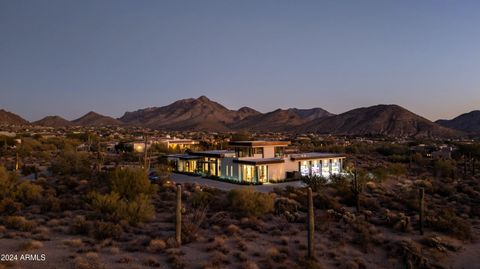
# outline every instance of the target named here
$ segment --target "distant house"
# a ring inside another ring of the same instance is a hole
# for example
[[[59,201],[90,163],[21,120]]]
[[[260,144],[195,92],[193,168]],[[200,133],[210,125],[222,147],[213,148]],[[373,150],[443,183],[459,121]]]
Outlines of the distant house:
[[[156,143],[164,145],[168,148],[171,149],[181,149],[179,150],[191,149],[195,148],[195,146],[199,144],[199,142],[194,140],[188,139],[178,139],[174,138],[172,139],[162,139],[157,141]]]
[[[341,154],[319,153],[315,152],[296,154],[290,154],[285,151],[290,142],[286,141],[236,141],[228,143],[233,150],[224,150],[193,152],[186,154],[169,155],[168,159],[174,164],[175,170],[179,172],[196,174],[249,183],[271,183],[282,181],[295,175],[306,176],[323,176],[328,178],[332,175],[341,173],[345,156]]]

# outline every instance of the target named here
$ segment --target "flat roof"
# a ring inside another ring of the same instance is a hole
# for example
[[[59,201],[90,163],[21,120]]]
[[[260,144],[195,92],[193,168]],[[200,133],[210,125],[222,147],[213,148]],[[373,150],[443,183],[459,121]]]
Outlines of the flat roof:
[[[181,143],[197,143],[199,142],[195,140],[185,139],[178,139],[176,140],[159,140],[159,142],[168,143],[173,143],[171,144],[178,143],[176,144]]]
[[[332,153],[325,153],[315,152],[312,152],[308,153],[294,154],[290,155],[291,160],[299,160],[318,159],[337,158],[346,158],[346,156],[342,154]]]
[[[168,155],[166,156],[170,158],[187,159],[198,159],[202,158],[200,156],[196,156],[185,154],[170,154],[172,155]]]
[[[270,146],[286,146],[290,145],[290,141],[233,141],[229,142],[230,147],[231,146],[240,146],[251,147]]]
[[[208,150],[210,151],[205,151],[191,152],[190,155],[200,156],[207,157],[219,157],[217,158],[224,157],[228,154],[235,154],[235,152],[234,151],[226,150]]]
[[[234,159],[233,162],[236,163],[254,165],[271,164],[278,163],[283,163],[285,162],[284,159],[276,158],[260,158],[258,159]]]

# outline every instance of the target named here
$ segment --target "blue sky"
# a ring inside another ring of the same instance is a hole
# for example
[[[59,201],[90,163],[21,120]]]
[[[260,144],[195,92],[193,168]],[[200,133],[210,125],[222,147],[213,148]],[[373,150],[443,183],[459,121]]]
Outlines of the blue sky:
[[[45,0],[40,1],[0,0],[0,107],[14,112],[30,120],[37,120],[47,115],[60,115],[72,120],[91,110],[115,117],[121,116],[124,112],[146,107],[166,105],[178,99],[206,95],[232,109],[249,106],[264,112],[280,108],[296,107],[300,108],[321,107],[337,114],[353,108],[381,103],[396,103],[432,120],[454,117],[461,113],[480,108],[480,1],[392,1],[386,0],[368,1],[239,1],[199,1]]]

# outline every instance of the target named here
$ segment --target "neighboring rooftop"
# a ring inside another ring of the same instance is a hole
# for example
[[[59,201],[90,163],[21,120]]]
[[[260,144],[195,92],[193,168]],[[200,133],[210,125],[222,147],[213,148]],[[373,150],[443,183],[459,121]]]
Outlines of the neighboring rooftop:
[[[208,150],[210,151],[205,151],[191,152],[191,155],[207,157],[218,157],[216,158],[224,157],[227,155],[234,155],[235,153],[234,151],[226,150]]]
[[[343,154],[329,153],[310,152],[312,153],[310,153],[294,154],[290,155],[291,160],[304,160],[311,159],[330,158],[343,158],[347,157]]]
[[[271,146],[286,146],[290,145],[290,142],[288,141],[232,141],[228,143],[231,146],[237,146],[252,147]]]
[[[280,163],[284,163],[285,161],[284,159],[278,158],[261,158],[257,159],[234,159],[233,162],[236,163],[245,164],[256,165],[269,164]]]

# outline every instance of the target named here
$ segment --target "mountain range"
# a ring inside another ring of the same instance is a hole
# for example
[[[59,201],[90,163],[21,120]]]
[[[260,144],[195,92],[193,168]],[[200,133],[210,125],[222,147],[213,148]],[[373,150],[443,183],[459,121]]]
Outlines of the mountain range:
[[[437,123],[448,128],[450,128],[473,134],[480,134],[480,112],[479,110],[475,110],[468,113],[465,113],[453,119],[449,120],[437,120],[436,123]]]
[[[166,106],[147,108],[125,113],[118,119],[102,115],[92,111],[77,119],[69,121],[59,116],[49,116],[30,124],[34,125],[54,127],[81,126],[141,126],[155,129],[170,130],[179,130],[214,131],[218,132],[241,131],[277,132],[282,131],[301,133],[309,132],[330,134],[353,135],[375,135],[398,136],[431,137],[452,137],[475,133],[480,133],[480,111],[474,111],[460,116],[451,120],[440,120],[436,122],[432,122],[398,105],[377,105],[369,107],[358,108],[336,115],[321,108],[301,109],[294,108],[284,109],[278,109],[267,113],[263,113],[248,107],[243,107],[237,110],[232,110],[204,96],[197,98],[182,99]],[[0,125],[26,125],[30,123],[17,115],[0,109]]]

